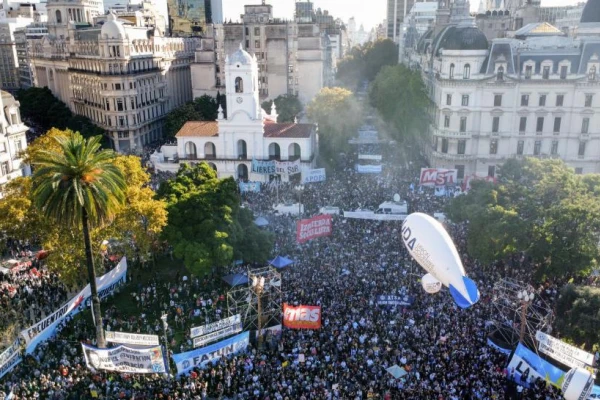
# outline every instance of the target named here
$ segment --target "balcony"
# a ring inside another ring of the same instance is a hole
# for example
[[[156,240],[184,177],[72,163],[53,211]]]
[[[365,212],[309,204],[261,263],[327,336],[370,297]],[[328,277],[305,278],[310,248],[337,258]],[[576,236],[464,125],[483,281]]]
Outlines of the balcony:
[[[475,155],[465,154],[456,154],[444,153],[433,150],[431,152],[432,157],[436,157],[436,158],[445,160],[454,161],[470,161],[475,159]]]

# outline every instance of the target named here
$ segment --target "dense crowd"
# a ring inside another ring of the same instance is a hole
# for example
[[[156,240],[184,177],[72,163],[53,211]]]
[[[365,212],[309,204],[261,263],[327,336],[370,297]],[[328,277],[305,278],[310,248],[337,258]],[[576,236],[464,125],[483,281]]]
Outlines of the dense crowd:
[[[413,170],[392,171],[380,176],[355,175],[349,167],[345,172],[329,176],[327,182],[305,185],[301,195],[294,184],[281,184],[278,189],[264,186],[262,193],[244,193],[244,200],[257,214],[265,217],[276,238],[275,252],[291,257],[296,263],[282,272],[283,301],[293,304],[321,305],[323,326],[320,330],[293,330],[284,328],[280,340],[260,348],[252,345],[245,353],[223,359],[211,367],[168,379],[162,376],[119,374],[88,370],[79,343],[94,344],[94,328],[86,319],[67,320],[63,323],[57,336],[40,346],[17,367],[0,380],[0,391],[11,392],[14,400],[31,399],[205,399],[219,398],[265,400],[352,399],[431,399],[448,400],[471,399],[559,399],[560,395],[556,389],[541,382],[513,382],[509,377],[514,371],[506,370],[507,357],[486,345],[487,325],[494,312],[489,294],[494,282],[506,269],[481,265],[466,255],[466,226],[451,226],[450,230],[469,274],[478,284],[482,297],[479,303],[466,310],[457,308],[448,293],[425,294],[418,280],[425,272],[410,259],[399,238],[400,222],[353,220],[334,217],[333,236],[313,240],[301,245],[295,242],[295,217],[272,214],[272,204],[302,195],[306,215],[313,215],[321,206],[332,205],[348,210],[360,207],[373,207],[397,193],[409,201],[411,211],[440,212],[447,198],[434,196],[433,192],[410,189],[416,175]],[[165,311],[169,317],[169,344],[173,353],[192,349],[189,327],[205,324],[226,315],[225,288],[209,284],[216,277],[198,277],[179,274],[170,282],[161,281],[157,274],[144,284],[131,270],[128,292],[139,313],[131,316],[114,306],[103,311],[105,329],[160,334],[162,327],[159,318]],[[412,306],[379,306],[375,296],[394,294],[414,298]],[[385,370],[395,364],[409,373],[397,380]],[[519,260],[513,273],[526,280],[525,260]],[[32,288],[49,297],[46,287],[61,287],[57,281]],[[553,295],[552,284],[537,289]],[[63,296],[59,289],[53,298]]]

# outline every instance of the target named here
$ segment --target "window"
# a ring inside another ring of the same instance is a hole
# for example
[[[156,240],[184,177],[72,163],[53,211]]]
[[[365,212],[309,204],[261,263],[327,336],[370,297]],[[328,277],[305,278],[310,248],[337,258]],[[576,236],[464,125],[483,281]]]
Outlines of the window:
[[[490,145],[489,150],[490,154],[497,154],[498,148],[498,141],[497,139],[493,139],[490,141]]]
[[[539,117],[537,118],[536,127],[536,132],[539,133],[543,132],[544,118],[545,117]]]
[[[503,80],[504,68],[503,66],[500,66],[497,71],[497,77],[496,75],[497,80]]]
[[[492,165],[490,166],[488,166],[488,177],[495,177],[495,169],[496,167]]]
[[[446,99],[446,103],[447,105],[451,105],[452,103],[452,96],[451,94],[447,94]]]
[[[493,117],[492,130],[493,133],[497,133],[499,130],[499,117]]]
[[[470,77],[470,64],[465,64],[463,71],[463,79],[469,79]]]
[[[539,106],[542,107],[546,105],[546,97],[548,96],[544,95],[540,95],[539,98]]]
[[[2,175],[7,175],[9,172],[9,167],[8,162],[4,162],[0,164],[0,167]]]
[[[586,94],[585,97],[585,107],[590,107],[592,106],[593,96],[592,94]]]
[[[545,66],[543,67],[542,78],[545,79],[549,79],[550,70],[550,66]]]
[[[454,64],[450,64],[449,75],[449,79],[453,79],[454,75],[454,71],[455,67]]]
[[[254,47],[256,48],[260,48],[260,40],[255,40],[255,44]]]
[[[442,153],[447,153],[448,151],[448,139],[444,138],[442,140],[442,147],[441,149]]]
[[[260,36],[260,29],[259,27],[255,27],[254,30],[254,35],[256,36]]]
[[[115,86],[115,90],[121,90],[121,85],[120,83],[116,83]]]
[[[449,115],[445,115],[444,118],[444,128],[449,128],[450,126],[450,117]]]
[[[0,153],[6,152],[7,150],[6,151],[6,146],[5,142],[0,142]]]
[[[461,155],[465,154],[466,146],[466,139],[459,139],[458,141],[457,150],[457,154]]]
[[[250,40],[246,40],[245,43],[245,47],[247,50],[250,46]]]
[[[525,79],[531,79],[532,71],[533,69],[531,65],[527,65],[525,68]]]
[[[22,141],[20,140],[16,140],[15,143],[15,147],[17,152],[21,152],[23,150],[22,145]]]
[[[494,106],[496,107],[500,107],[502,104],[502,95],[500,94],[496,94],[494,97]]]
[[[575,168],[575,173],[579,175],[581,175],[583,173],[583,169],[582,167],[579,167]]]
[[[591,80],[595,80],[596,78],[596,67],[594,66],[592,66],[589,71],[588,75],[588,79]]]
[[[462,133],[466,132],[467,121],[467,117],[461,117],[460,120],[460,127],[459,131]]]
[[[557,95],[556,100],[556,106],[558,107],[562,107],[564,103],[564,95],[560,94],[561,95]]]
[[[468,106],[469,104],[469,95],[463,95],[462,98],[462,106]]]
[[[558,140],[554,140],[553,142],[552,140],[551,151],[551,155],[557,155],[558,153]]]
[[[529,95],[522,95],[521,98],[521,106],[528,106],[529,100]]]
[[[541,153],[541,140],[536,140],[534,144],[534,155],[540,155]]]
[[[240,77],[236,77],[235,82],[235,92],[238,93],[243,93],[243,79]]]
[[[517,155],[523,155],[524,147],[524,142],[523,140],[519,140],[517,144]]]
[[[564,65],[560,67],[560,79],[566,79],[567,75],[568,66]]]
[[[582,141],[579,143],[578,156],[583,157],[585,154],[586,146],[586,142],[584,141]]]
[[[245,30],[245,35],[248,36],[250,34],[249,29],[249,27],[246,27]]]
[[[117,111],[123,111],[123,101],[120,99],[118,99],[117,102]]]
[[[554,121],[553,130],[554,133],[557,134],[560,132],[561,125],[561,121],[562,121],[561,117],[555,117]]]
[[[584,134],[588,134],[589,132],[589,125],[590,119],[586,117],[587,118],[583,118],[582,122],[581,133]]]
[[[520,117],[519,126],[519,131],[520,133],[524,133],[526,130],[527,121],[527,117]]]
[[[464,179],[464,174],[465,166],[463,165],[455,165],[455,169],[457,170],[457,179]]]

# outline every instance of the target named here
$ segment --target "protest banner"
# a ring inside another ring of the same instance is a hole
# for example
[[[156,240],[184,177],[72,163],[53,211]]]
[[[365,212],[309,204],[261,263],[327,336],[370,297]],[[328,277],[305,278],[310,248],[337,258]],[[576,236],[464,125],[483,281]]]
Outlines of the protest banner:
[[[193,347],[195,348],[203,346],[209,343],[223,338],[242,331],[242,323],[238,323],[233,325],[217,331],[201,336],[195,337],[193,341]]]
[[[235,354],[246,349],[249,343],[249,332],[243,332],[243,333],[216,343],[209,346],[178,354],[173,354],[172,358],[176,365],[177,369],[178,375],[184,374],[194,368],[204,368],[210,363],[218,360],[222,357],[226,357],[230,355]]]
[[[253,173],[267,175],[272,175],[276,173],[276,168],[275,161],[266,161],[252,160],[252,164],[251,171]]]
[[[17,338],[9,347],[0,354],[0,378],[15,367],[21,360],[20,353],[19,339]]]
[[[356,167],[356,171],[359,173],[381,173],[382,171],[382,165],[363,165],[357,164]]]
[[[325,168],[320,168],[318,169],[314,169],[306,170],[302,172],[302,183],[305,184],[309,183],[322,182],[326,180],[326,172]]]
[[[105,338],[107,342],[136,345],[147,346],[159,346],[159,337],[156,335],[144,334],[140,334],[123,332],[109,331],[105,331]]]
[[[592,366],[594,361],[594,355],[578,348],[553,337],[541,331],[536,331],[536,339],[539,343],[539,351],[572,368],[578,367],[585,368],[588,366]]]
[[[321,329],[321,306],[314,306],[300,305],[296,307],[284,303],[283,308],[284,313],[283,320],[283,325],[288,328],[295,329]]]
[[[300,159],[293,161],[286,161],[284,162],[280,161],[276,161],[275,164],[276,170],[276,174],[283,175],[293,175],[297,174],[301,172],[301,168]]]
[[[429,168],[421,168],[420,179],[419,185],[424,186],[436,186],[455,185],[457,182],[458,169]]]
[[[414,302],[414,298],[410,296],[388,295],[378,295],[376,298],[376,304],[379,305],[403,306],[411,306]]]
[[[241,193],[251,192],[255,192],[256,193],[260,192],[261,188],[260,182],[239,182],[239,188]]]
[[[332,233],[332,216],[329,214],[322,214],[309,219],[305,219],[297,221],[297,242],[302,243],[315,238],[325,236],[330,236]]]
[[[241,324],[241,314],[237,314],[227,318],[205,325],[191,328],[190,333],[190,337],[193,338],[204,335],[227,328],[232,326],[236,324]]]
[[[96,370],[116,371],[122,373],[166,373],[166,361],[161,346],[157,346],[142,348],[135,348],[123,345],[108,349],[102,349],[84,344],[82,344],[83,351],[88,368]]]

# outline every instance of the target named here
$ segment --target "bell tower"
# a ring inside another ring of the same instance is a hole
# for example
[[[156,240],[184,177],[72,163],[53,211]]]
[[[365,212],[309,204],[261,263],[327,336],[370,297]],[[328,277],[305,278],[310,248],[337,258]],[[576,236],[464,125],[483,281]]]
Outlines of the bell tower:
[[[228,120],[229,121],[241,112],[246,114],[252,120],[258,120],[262,121],[262,110],[261,112],[258,90],[258,67],[256,58],[243,50],[241,43],[239,49],[234,53],[226,58],[225,65],[226,95]]]

